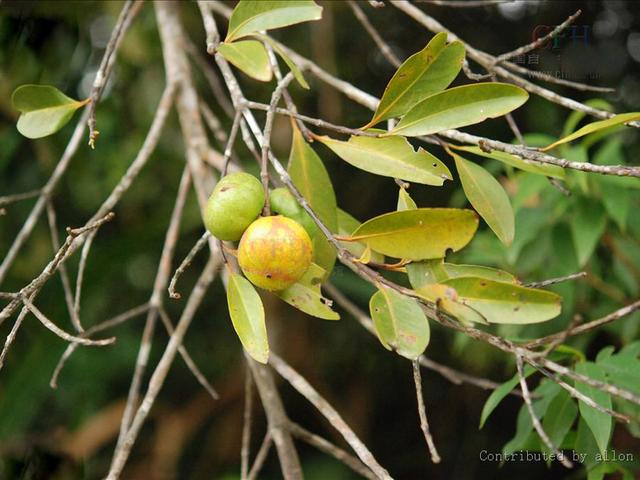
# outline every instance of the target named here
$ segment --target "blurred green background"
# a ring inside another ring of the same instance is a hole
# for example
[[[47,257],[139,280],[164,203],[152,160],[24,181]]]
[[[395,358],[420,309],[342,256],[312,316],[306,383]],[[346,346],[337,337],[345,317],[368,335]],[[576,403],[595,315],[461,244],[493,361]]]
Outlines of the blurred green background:
[[[437,467],[431,464],[419,429],[410,363],[386,350],[345,312],[341,322],[326,322],[306,316],[274,300],[268,322],[275,349],[327,397],[396,478],[583,478],[584,469],[568,472],[556,464],[509,462],[503,466],[479,460],[480,451],[498,452],[513,435],[520,399],[507,398],[481,431],[478,417],[488,392],[469,385],[454,385],[432,371],[423,372],[431,429],[443,460]],[[589,279],[552,288],[565,297],[563,316],[541,326],[495,329],[503,335],[526,337],[560,330],[577,312],[589,320],[637,299],[640,288],[640,194],[638,184],[569,172],[567,184],[573,195],[566,197],[543,178],[511,170],[489,160],[480,161],[506,185],[517,213],[516,242],[506,250],[484,225],[472,244],[452,260],[500,267],[530,281],[587,270]],[[50,375],[66,345],[29,316],[0,374],[0,478],[99,478],[107,471],[145,319],[143,315],[113,330],[119,341],[112,347],[78,349],[62,371],[57,391],[49,387]],[[10,106],[11,91],[23,83],[52,84],[74,98],[86,98],[122,3],[114,1],[3,1],[0,5],[0,196],[36,189],[46,182],[68,141],[74,121],[52,137],[31,141],[20,136],[14,126],[19,114]],[[228,317],[222,283],[216,279],[184,342],[195,360],[222,396],[213,403],[178,358],[128,463],[124,479],[165,479],[238,478],[244,375],[243,357]],[[635,1],[519,2],[473,9],[419,5],[475,47],[497,54],[529,42],[538,25],[557,25],[580,7],[583,11],[574,29],[549,48],[523,58],[522,66],[617,89],[615,93],[603,95],[552,87],[581,101],[602,97],[617,112],[640,110],[640,24]],[[148,300],[185,158],[177,116],[173,112],[159,145],[144,171],[116,208],[117,219],[101,228],[91,251],[82,294],[81,319],[88,327]],[[53,197],[60,228],[83,225],[108,195],[140,148],[165,83],[162,55],[152,3],[145,5],[126,37],[96,116],[101,134],[95,152],[83,144]],[[322,21],[274,31],[274,37],[367,92],[380,96],[393,72],[345,3],[325,0]],[[395,209],[398,188],[393,181],[358,171],[319,145],[315,147],[329,169],[340,206],[361,220]],[[504,354],[434,325],[427,356],[463,371],[503,382],[513,374],[513,361]],[[312,90],[290,87],[300,112],[354,128],[367,122],[371,113],[307,74]],[[564,149],[563,156],[577,160],[638,164],[640,145],[637,129],[628,129]],[[402,59],[422,48],[432,35],[391,6],[375,10],[360,2],[372,21]],[[17,291],[40,272],[53,253],[48,227],[43,216],[0,290]],[[570,112],[533,96],[514,116],[530,143],[560,136]],[[640,318],[638,314],[571,342],[590,358],[607,344],[619,347],[639,338]],[[281,390],[290,418],[342,445],[341,439],[313,408],[283,383]],[[299,444],[307,479],[347,479],[355,477],[345,467],[307,446]],[[465,206],[458,180],[439,188],[414,185],[409,191],[419,206]],[[36,200],[10,204],[0,219],[0,257],[7,251]],[[71,329],[59,277],[54,277],[38,297],[37,306],[62,327]],[[203,231],[194,195],[190,193],[175,259],[183,258]],[[365,309],[373,288],[339,265],[331,280]],[[204,34],[196,3],[182,4],[182,20],[194,43],[204,52]],[[278,118],[273,135],[273,150],[283,160],[287,158],[291,132],[286,119]],[[466,130],[508,142],[513,135],[502,118]],[[268,103],[273,84],[260,84],[238,73],[248,99]],[[624,427],[616,426],[612,446],[619,450],[640,453],[640,442]],[[194,68],[200,94],[229,130],[231,123],[215,100],[202,74]],[[205,261],[201,254],[179,284],[179,291],[188,293]],[[256,452],[265,428],[265,417],[257,408],[251,452]],[[150,364],[157,362],[167,340],[164,330],[157,328]],[[261,478],[281,478],[273,450]],[[575,218],[584,219],[586,232],[595,232],[593,247],[585,246]],[[175,320],[185,302],[166,299],[166,305]],[[237,150],[248,171],[258,171],[243,146]],[[589,258],[585,266],[579,265],[576,249],[588,248]],[[430,146],[431,151],[455,170],[445,152]],[[67,264],[74,279],[78,261],[77,254]],[[4,339],[14,319],[0,327]],[[462,73],[455,83],[469,83]],[[227,23],[217,16],[223,33]],[[211,135],[212,145],[222,148]]]

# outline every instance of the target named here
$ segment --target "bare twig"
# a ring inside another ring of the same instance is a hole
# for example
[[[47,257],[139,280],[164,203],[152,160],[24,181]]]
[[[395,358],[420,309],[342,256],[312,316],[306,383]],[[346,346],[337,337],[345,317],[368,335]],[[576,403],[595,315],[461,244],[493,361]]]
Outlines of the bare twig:
[[[552,285],[581,278],[587,276],[587,273],[583,271],[575,273],[566,276],[553,278],[537,282],[532,282],[525,284],[526,287],[533,288],[543,288]]]
[[[249,465],[251,430],[253,406],[253,388],[252,375],[248,363],[245,374],[244,404],[242,438],[241,455],[241,479],[246,480],[248,475]]]
[[[181,294],[176,291],[175,287],[178,280],[191,264],[194,258],[207,243],[212,235],[207,231],[205,231],[186,256],[174,273],[171,279],[168,290],[170,297],[174,299],[181,299]]]
[[[221,177],[224,177],[227,173],[232,154],[233,148],[240,124],[242,120],[242,111],[237,111],[235,115],[230,133],[224,150],[223,161],[223,168],[221,173]]]
[[[420,364],[418,360],[412,362],[413,368],[413,376],[416,392],[418,410],[420,421],[420,426],[427,444],[431,457],[432,463],[440,463],[441,459],[437,451],[432,435],[431,435],[427,418],[422,389],[422,382],[420,368]]]
[[[379,478],[357,458],[349,453],[333,444],[322,437],[311,432],[294,422],[289,422],[289,428],[294,436],[323,452],[332,456],[349,467],[355,472],[370,480],[376,480]]]
[[[294,370],[285,362],[271,351],[269,362],[278,373],[296,390],[320,411],[320,412],[344,438],[364,464],[374,472],[379,478],[386,479],[392,479],[389,474],[377,461],[369,450],[342,418],[339,414],[307,381],[307,380]]]
[[[16,194],[1,196],[0,199],[0,208],[5,206],[16,202],[33,198],[40,196],[43,190],[40,189],[30,191]]]
[[[374,41],[382,54],[389,63],[396,68],[400,67],[401,61],[395,54],[390,46],[385,41],[369,20],[367,16],[357,3],[352,0],[348,0],[348,4],[356,17]]]
[[[95,142],[99,134],[96,128],[96,120],[95,115],[96,107],[104,90],[112,68],[115,63],[115,59],[117,52],[125,33],[128,29],[131,22],[143,5],[142,1],[127,0],[123,6],[106,48],[105,52],[93,83],[92,90],[89,97],[88,114],[87,122],[89,130],[89,144],[91,148],[95,148]]]
[[[498,64],[517,56],[525,54],[540,47],[563,31],[569,26],[581,15],[582,11],[579,8],[575,13],[570,16],[563,22],[555,27],[552,31],[528,44],[520,47],[512,51],[499,55],[495,57],[495,63]]]
[[[572,462],[566,458],[562,452],[553,443],[544,430],[542,426],[539,418],[534,410],[531,397],[523,371],[523,361],[520,355],[516,354],[516,361],[520,384],[524,400],[534,427],[539,436],[545,445],[555,454],[557,459],[567,468],[573,468]]]
[[[247,480],[256,480],[259,473],[265,462],[271,446],[273,442],[271,435],[268,430],[264,437],[253,464],[247,476]]]

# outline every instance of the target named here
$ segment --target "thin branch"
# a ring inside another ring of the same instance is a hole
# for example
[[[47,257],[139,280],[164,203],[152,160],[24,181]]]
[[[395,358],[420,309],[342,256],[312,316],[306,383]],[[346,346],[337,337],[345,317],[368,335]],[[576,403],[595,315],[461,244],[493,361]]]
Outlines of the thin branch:
[[[16,202],[33,198],[40,196],[42,192],[41,188],[36,190],[31,190],[31,191],[3,196],[0,197],[0,208]]]
[[[348,4],[358,20],[376,44],[382,54],[389,63],[396,68],[400,67],[401,61],[395,54],[389,45],[385,41],[369,20],[367,16],[357,3],[352,0],[348,0]]]
[[[538,48],[555,37],[563,31],[569,26],[581,15],[582,12],[579,8],[575,13],[570,16],[563,22],[555,27],[552,31],[528,44],[527,44],[509,52],[499,55],[495,57],[495,63],[498,64],[520,55],[523,55]]]
[[[412,362],[413,368],[413,377],[415,386],[420,423],[420,426],[427,444],[431,457],[432,463],[440,463],[441,459],[437,451],[432,435],[431,435],[427,418],[422,389],[422,382],[420,368],[420,364],[418,360]]]
[[[567,468],[573,468],[573,464],[553,443],[544,430],[538,417],[533,407],[531,397],[523,371],[523,361],[520,355],[516,354],[516,361],[520,384],[524,400],[534,427],[539,436],[543,442],[549,449],[555,453],[557,459]]]
[[[215,21],[208,2],[202,0],[198,0],[198,4],[204,24],[206,35],[206,39],[207,51],[210,55],[214,53],[220,41],[220,38]]]
[[[248,475],[249,467],[250,441],[251,437],[251,430],[253,406],[253,386],[252,377],[249,365],[247,364],[245,375],[244,400],[243,422],[241,454],[241,479],[246,480]]]
[[[242,118],[242,111],[237,111],[235,115],[230,133],[227,142],[225,146],[223,158],[223,168],[221,173],[221,177],[224,177],[227,173],[233,150],[234,145]]]
[[[271,351],[270,355],[269,364],[296,390],[308,400],[311,404],[315,406],[318,410],[344,438],[364,464],[369,468],[380,478],[389,480],[391,477],[387,471],[377,461],[371,452],[346,423],[339,414],[307,381],[307,380],[294,370],[285,362]]]
[[[219,265],[219,258],[211,257],[196,284],[186,304],[179,321],[152,375],[146,392],[136,412],[130,427],[115,452],[106,480],[117,480],[120,476],[130,453],[132,447],[165,381],[175,357],[194,316],[215,276],[216,271]]]
[[[94,334],[107,329],[112,328],[140,315],[148,311],[150,305],[146,303],[129,310],[112,318],[98,324],[81,333],[80,337],[89,337]],[[51,388],[55,389],[58,385],[58,379],[61,372],[67,361],[77,348],[79,344],[71,343],[66,348],[58,362],[55,368],[49,383]]]
[[[529,288],[543,288],[552,285],[585,277],[587,273],[583,271],[575,273],[566,276],[553,278],[537,282],[531,282],[524,285]]]
[[[95,148],[95,142],[99,134],[96,128],[96,107],[104,90],[114,64],[117,52],[125,33],[128,29],[131,22],[143,5],[142,1],[127,0],[123,6],[106,48],[105,52],[93,83],[92,89],[89,97],[88,116],[87,122],[89,130],[89,144],[92,149]]]
[[[199,239],[194,245],[174,273],[168,287],[169,296],[174,299],[181,299],[181,294],[175,290],[176,284],[180,277],[181,277],[191,264],[194,258],[208,242],[211,236],[210,232],[205,231]]]
[[[379,478],[357,458],[322,437],[311,432],[294,422],[289,422],[289,428],[292,434],[296,437],[323,452],[333,457],[347,466],[357,473],[370,480],[376,480]]]
[[[279,459],[283,476],[287,480],[303,479],[303,474],[296,448],[288,428],[289,421],[270,370],[264,365],[258,363],[245,353],[245,357],[251,370],[268,422],[268,431],[275,444]]]
[[[459,8],[468,8],[483,7],[514,2],[516,0],[415,0],[419,3],[425,3],[431,5],[448,7]]]
[[[211,397],[214,401],[219,399],[219,395],[212,385],[210,383],[194,361],[184,345],[180,345],[178,348],[178,352],[189,370],[200,384]],[[174,329],[172,322],[164,308],[161,307],[158,312],[161,320],[169,336],[173,335]]]
[[[259,473],[265,462],[271,446],[273,442],[270,432],[268,431],[265,435],[262,443],[259,449],[253,464],[247,476],[247,480],[256,480]]]
[[[27,308],[45,327],[64,340],[68,342],[88,346],[102,346],[109,345],[115,342],[115,337],[98,340],[93,340],[81,337],[78,337],[68,333],[61,329],[49,319],[34,305],[33,305],[29,299],[23,298],[23,302]]]

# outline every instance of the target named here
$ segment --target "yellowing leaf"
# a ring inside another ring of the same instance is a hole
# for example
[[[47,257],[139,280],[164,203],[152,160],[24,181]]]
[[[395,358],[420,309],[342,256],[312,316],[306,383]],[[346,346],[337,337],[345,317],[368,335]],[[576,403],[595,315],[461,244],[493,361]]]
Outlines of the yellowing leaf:
[[[34,139],[50,135],[61,129],[71,118],[77,109],[87,104],[89,100],[77,101],[65,95],[53,86],[39,85],[22,85],[15,90],[12,95],[13,106],[21,113],[17,123],[17,130],[26,137]]]
[[[555,142],[541,149],[541,151],[548,151],[558,146],[572,141],[576,139],[597,131],[607,128],[626,123],[640,119],[640,112],[632,112],[628,113],[620,114],[608,119],[589,123],[571,134],[562,138]]]
[[[497,269],[484,266],[444,263],[442,259],[436,259],[410,263],[406,267],[410,283],[414,289],[420,288],[422,285],[438,283],[452,278],[465,277],[478,277],[495,281],[508,283],[519,284],[518,280],[510,273]]]
[[[276,293],[281,299],[298,309],[312,316],[329,320],[339,320],[341,316],[330,308],[331,302],[321,295],[321,285],[325,276],[325,270],[316,264],[312,264],[299,281],[282,291]]]
[[[231,42],[239,38],[261,31],[279,28],[307,21],[321,19],[322,9],[313,0],[241,0],[234,9],[230,18],[228,31],[225,42]]]
[[[441,283],[454,289],[457,294],[457,301],[472,308],[478,312],[490,323],[517,324],[526,324],[544,322],[559,315],[561,311],[561,297],[552,292],[520,286],[510,283],[498,282],[484,278],[470,277],[460,277],[447,280]]]
[[[565,179],[565,169],[557,165],[536,163],[537,162],[529,162],[517,156],[505,152],[497,151],[485,152],[477,146],[462,146],[455,149],[472,153],[484,157],[496,160],[513,167],[528,172],[560,179]]]
[[[218,52],[227,60],[249,76],[257,80],[266,82],[272,80],[272,72],[267,52],[263,44],[255,40],[246,40],[232,43],[221,43],[218,47]]]
[[[389,134],[393,135],[418,136],[431,134],[446,130],[479,123],[486,119],[500,116],[510,112],[524,104],[528,98],[528,93],[524,90],[511,84],[492,82],[466,85],[449,89],[432,95],[416,105],[407,113]]]
[[[468,161],[456,154],[452,153],[465,194],[471,204],[478,212],[496,234],[503,244],[508,246],[512,243],[515,232],[515,222],[514,213],[508,195],[498,181],[488,172],[477,164]]]
[[[464,303],[463,299],[460,299],[455,289],[449,286],[441,284],[424,284],[415,291],[424,298],[436,304],[437,308],[456,318],[457,320],[466,325],[471,326],[475,323],[484,324],[489,324],[481,313],[472,307]]]
[[[397,206],[397,210],[400,211],[405,210],[416,209],[417,207],[415,202],[404,188],[400,188],[399,191]]]
[[[230,274],[227,288],[227,297],[228,307],[233,326],[243,346],[249,355],[258,362],[266,364],[269,356],[269,348],[266,330],[264,309],[260,297],[251,283],[239,274]]]
[[[386,87],[383,95],[372,119],[366,128],[386,119],[403,115],[417,103],[429,96],[444,89],[454,80],[461,68],[465,53],[464,45],[457,40],[446,46],[447,33],[441,32],[434,36],[424,49],[409,57],[398,69]]]
[[[462,248],[471,240],[478,226],[478,218],[471,210],[439,208],[420,208],[418,209],[387,213],[369,220],[361,225],[352,235],[351,240],[366,242],[373,250],[392,257],[415,260],[438,258],[444,257],[447,250],[457,251]]]
[[[451,180],[451,174],[446,166],[433,155],[421,148],[416,152],[406,139],[400,136],[392,136],[383,138],[359,136],[352,136],[347,142],[336,140],[327,136],[320,136],[316,139],[323,143],[341,158],[352,165],[360,169],[374,174],[396,178],[423,184],[440,186],[447,180]]]
[[[336,199],[331,180],[322,161],[312,148],[305,141],[301,133],[294,124],[288,171],[295,185],[317,215],[332,233],[337,229],[337,210]],[[336,255],[335,249],[319,230],[312,239],[314,243],[314,261],[326,271],[326,275],[329,275],[335,263]]]
[[[341,243],[342,247],[349,251],[355,258],[361,258],[364,256],[369,255],[369,260],[378,263],[384,263],[385,259],[384,256],[376,252],[372,252],[366,245],[360,242],[347,242],[343,241]],[[361,224],[360,222],[348,213],[343,210],[338,208],[337,212],[338,226],[337,230],[333,232],[342,237],[350,236]],[[370,253],[366,253],[367,248]]]
[[[391,289],[381,286],[378,291],[370,299],[370,312],[378,337],[385,348],[396,350],[398,354],[410,359],[415,359],[423,353],[429,342],[430,334],[429,323],[424,313],[416,300],[401,294]]]

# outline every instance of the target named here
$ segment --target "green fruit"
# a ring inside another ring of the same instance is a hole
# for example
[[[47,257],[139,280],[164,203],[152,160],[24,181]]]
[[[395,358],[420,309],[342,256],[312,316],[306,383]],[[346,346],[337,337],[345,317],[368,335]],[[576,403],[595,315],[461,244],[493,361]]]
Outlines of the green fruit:
[[[283,290],[298,281],[310,266],[313,256],[313,245],[309,236],[302,226],[290,218],[279,216],[270,216],[261,218],[252,223],[243,235],[238,248],[238,263],[245,276],[256,286],[269,290],[276,291]]]
[[[246,229],[261,213],[265,200],[264,191],[261,183],[255,176],[242,172],[226,175],[218,182],[207,203],[203,217],[205,226],[216,238],[226,241],[238,241]]]
[[[311,217],[302,207],[290,191],[285,187],[275,189],[270,192],[270,204],[272,211],[294,220],[304,228],[312,239],[319,232],[319,228]]]

